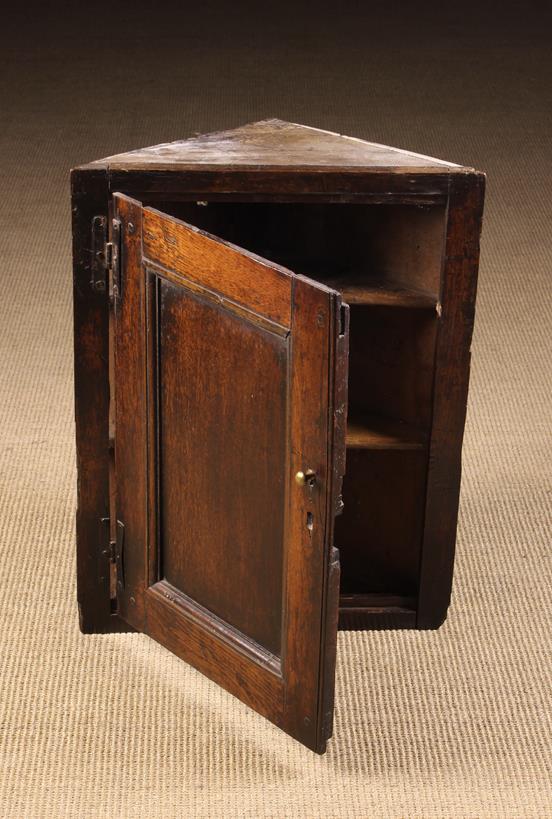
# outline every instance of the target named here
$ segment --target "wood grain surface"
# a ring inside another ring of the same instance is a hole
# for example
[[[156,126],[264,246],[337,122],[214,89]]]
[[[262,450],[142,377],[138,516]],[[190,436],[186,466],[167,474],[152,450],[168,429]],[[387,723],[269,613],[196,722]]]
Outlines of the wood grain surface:
[[[111,167],[150,166],[172,168],[184,166],[213,166],[219,169],[224,166],[301,167],[330,167],[349,168],[366,167],[422,170],[427,169],[454,169],[460,166],[437,159],[317,128],[275,119],[270,119],[248,124],[231,130],[201,135],[170,143],[166,143],[117,155],[101,161],[108,162]]]

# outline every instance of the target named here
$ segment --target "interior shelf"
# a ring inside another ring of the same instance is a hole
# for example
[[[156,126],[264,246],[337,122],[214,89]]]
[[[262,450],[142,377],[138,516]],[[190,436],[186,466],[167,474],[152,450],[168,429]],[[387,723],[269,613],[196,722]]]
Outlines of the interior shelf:
[[[406,612],[414,611],[416,606],[416,598],[412,596],[376,593],[368,594],[342,593],[340,596],[340,608],[350,610],[356,609],[361,610],[369,610],[381,612],[392,610]]]
[[[365,415],[360,419],[353,416],[347,423],[346,444],[349,449],[387,449],[410,450],[422,450],[426,444],[426,437],[420,430],[403,422],[374,415]]]
[[[424,309],[437,309],[438,301],[437,296],[429,292],[405,287],[401,284],[385,278],[368,279],[360,277],[347,276],[328,281],[327,285],[340,291],[344,301],[350,305],[366,305]]]
[[[340,598],[338,628],[346,630],[389,629],[415,628],[417,615],[416,610],[416,598],[390,594],[341,594]]]

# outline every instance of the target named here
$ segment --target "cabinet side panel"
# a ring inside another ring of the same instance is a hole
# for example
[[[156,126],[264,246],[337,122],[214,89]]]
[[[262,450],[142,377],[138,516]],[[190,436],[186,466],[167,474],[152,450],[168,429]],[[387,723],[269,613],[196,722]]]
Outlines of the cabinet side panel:
[[[420,569],[420,585],[417,628],[436,628],[445,620],[451,593],[461,472],[461,453],[467,402],[470,361],[470,348],[473,329],[485,178],[482,173],[453,176],[451,182],[444,262],[441,318],[437,341],[432,432],[431,436],[423,550]]]
[[[109,517],[109,443],[108,302],[106,293],[95,292],[90,286],[91,270],[91,229],[93,216],[108,215],[108,186],[106,169],[75,169],[71,175],[73,236],[74,350],[76,447],[76,461],[78,477],[76,527],[77,553],[77,595],[81,630],[85,633],[101,633],[131,630],[129,626],[111,613],[109,586],[109,564],[107,555],[102,555],[102,539],[106,530],[100,519]]]

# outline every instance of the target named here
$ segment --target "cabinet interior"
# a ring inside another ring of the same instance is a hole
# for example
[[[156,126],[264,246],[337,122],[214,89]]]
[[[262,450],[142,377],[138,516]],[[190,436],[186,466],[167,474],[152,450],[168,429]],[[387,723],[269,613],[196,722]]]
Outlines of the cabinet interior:
[[[344,512],[336,519],[335,544],[341,551],[341,627],[367,627],[362,615],[372,614],[384,628],[386,615],[415,615],[422,548],[429,434],[431,430],[435,349],[438,320],[445,224],[445,205],[238,202],[155,202],[150,203],[155,207],[248,250],[338,289],[350,307],[350,343],[348,399],[347,464],[343,487]]]

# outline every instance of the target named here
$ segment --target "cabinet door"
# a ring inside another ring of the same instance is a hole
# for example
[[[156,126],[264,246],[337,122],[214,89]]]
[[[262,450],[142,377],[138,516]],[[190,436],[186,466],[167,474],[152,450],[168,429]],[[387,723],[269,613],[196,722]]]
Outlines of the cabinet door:
[[[115,430],[114,507],[118,533],[116,591],[118,612],[132,626],[153,638],[312,749],[322,753],[331,732],[339,587],[339,561],[332,546],[333,522],[344,466],[344,418],[346,371],[346,317],[338,293],[120,194],[114,194],[114,217],[120,228],[118,275],[114,276],[112,399]]]

